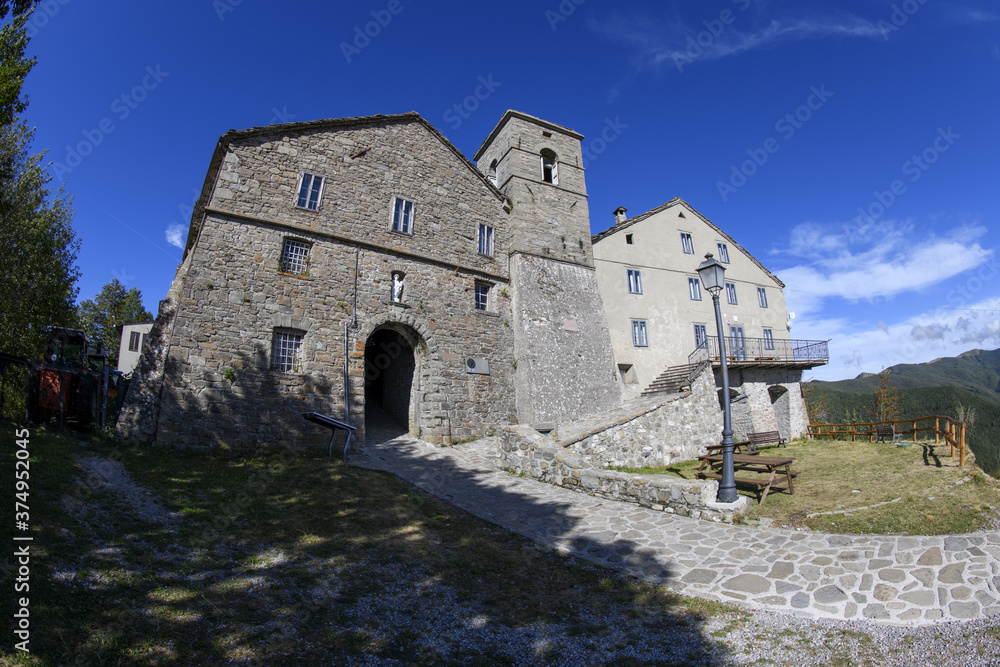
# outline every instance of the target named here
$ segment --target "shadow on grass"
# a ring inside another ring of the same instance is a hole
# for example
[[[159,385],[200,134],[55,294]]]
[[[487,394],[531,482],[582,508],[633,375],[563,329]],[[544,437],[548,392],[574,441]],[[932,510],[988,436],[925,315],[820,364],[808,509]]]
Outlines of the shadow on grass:
[[[76,439],[33,429],[31,437],[32,505],[31,654],[24,664],[347,664],[371,661],[380,664],[720,664],[724,650],[702,631],[704,616],[718,609],[710,603],[692,602],[547,549],[472,516],[384,472],[354,468],[319,454],[285,449],[256,454],[212,455],[97,444],[82,448]],[[545,502],[495,486],[481,474],[456,468],[445,460],[431,463],[399,450],[397,460],[417,486],[459,502],[477,496],[487,514],[548,546],[569,546],[577,554],[609,559],[636,576],[671,578],[670,567],[623,539],[596,540],[573,534],[579,523],[565,503]],[[2,489],[9,492],[14,459],[9,446]],[[4,422],[5,439],[9,445],[14,426]]]

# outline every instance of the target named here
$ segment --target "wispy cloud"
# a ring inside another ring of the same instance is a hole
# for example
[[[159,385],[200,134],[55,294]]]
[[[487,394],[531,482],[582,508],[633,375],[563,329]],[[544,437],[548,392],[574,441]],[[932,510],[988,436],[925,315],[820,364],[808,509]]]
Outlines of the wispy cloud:
[[[793,228],[788,246],[774,252],[808,261],[776,272],[787,286],[786,297],[791,305],[801,312],[814,312],[820,308],[824,300],[834,298],[854,300],[892,297],[898,294],[930,287],[981,265],[992,257],[993,252],[982,247],[978,241],[987,231],[982,226],[959,226],[943,236],[917,232],[912,224],[892,221],[880,221],[870,225],[853,223],[839,226],[806,223]]]
[[[165,239],[169,244],[182,250],[184,249],[184,244],[185,230],[183,226],[179,224],[170,224],[165,231]]]
[[[757,18],[735,9],[730,10],[734,18],[724,23],[715,16],[706,15],[705,22],[690,24],[673,11],[671,16],[666,18],[635,14],[619,14],[599,21],[591,19],[591,28],[617,43],[630,45],[640,53],[640,65],[717,60],[758,49],[775,47],[787,42],[827,37],[882,38],[882,34],[872,22],[843,12],[826,16],[815,15],[811,16],[773,17],[762,24]],[[715,30],[708,30],[707,23],[714,23]]]

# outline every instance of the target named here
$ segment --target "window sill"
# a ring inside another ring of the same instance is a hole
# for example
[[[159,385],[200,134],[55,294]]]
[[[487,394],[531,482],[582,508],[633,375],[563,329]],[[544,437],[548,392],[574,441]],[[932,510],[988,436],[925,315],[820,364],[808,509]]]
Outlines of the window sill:
[[[286,272],[279,269],[278,272],[279,275],[290,277],[303,280],[310,280],[313,278],[308,274],[302,274]]]
[[[414,307],[404,302],[388,300],[383,300],[383,303],[391,307],[395,307],[403,309],[409,309]]]
[[[500,317],[500,315],[497,311],[479,309],[475,309],[476,314],[478,315],[492,317]]]

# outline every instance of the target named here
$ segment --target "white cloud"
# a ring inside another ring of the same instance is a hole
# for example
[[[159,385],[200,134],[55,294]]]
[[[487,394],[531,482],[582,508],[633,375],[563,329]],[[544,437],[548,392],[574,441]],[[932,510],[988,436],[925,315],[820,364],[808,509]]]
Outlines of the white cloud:
[[[599,21],[591,20],[591,28],[618,43],[630,44],[639,51],[645,64],[680,63],[716,60],[756,49],[773,47],[786,42],[831,36],[865,38],[882,38],[882,34],[873,23],[843,12],[834,16],[788,17],[771,19],[765,26],[751,27],[754,19],[735,7],[730,10],[734,15],[725,24],[719,16],[706,15],[704,22],[693,25],[686,24],[675,11],[672,18],[665,19],[636,14],[615,16]]]
[[[913,226],[892,221],[881,221],[871,226],[854,222],[838,227],[807,223],[798,226],[792,230],[788,247],[774,252],[809,260],[808,262],[777,271],[777,275],[787,286],[785,294],[790,306],[801,312],[816,312],[826,298],[861,300],[889,297],[905,292],[924,289],[982,265],[993,256],[993,252],[982,247],[977,240],[987,231],[982,227],[959,226],[942,237],[927,233],[917,233]]]
[[[174,223],[168,226],[165,231],[165,238],[168,243],[173,246],[183,250],[184,248],[185,229],[182,225]]]

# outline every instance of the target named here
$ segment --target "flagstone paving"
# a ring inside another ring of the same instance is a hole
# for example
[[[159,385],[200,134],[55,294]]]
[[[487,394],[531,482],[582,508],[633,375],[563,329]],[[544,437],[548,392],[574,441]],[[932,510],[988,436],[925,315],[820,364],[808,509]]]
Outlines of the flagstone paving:
[[[371,432],[366,449],[348,454],[351,465],[387,471],[471,513],[549,547],[666,587],[678,593],[812,618],[854,619],[913,626],[1000,616],[1000,532],[946,536],[844,535],[714,523],[672,515],[629,504],[587,495],[497,470],[492,440],[441,448],[405,435],[379,438]]]

